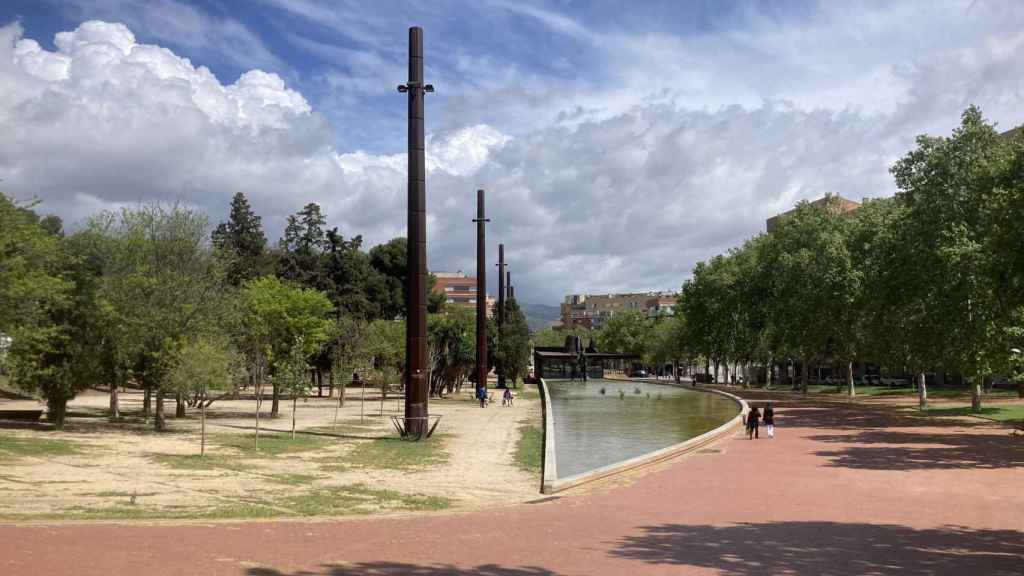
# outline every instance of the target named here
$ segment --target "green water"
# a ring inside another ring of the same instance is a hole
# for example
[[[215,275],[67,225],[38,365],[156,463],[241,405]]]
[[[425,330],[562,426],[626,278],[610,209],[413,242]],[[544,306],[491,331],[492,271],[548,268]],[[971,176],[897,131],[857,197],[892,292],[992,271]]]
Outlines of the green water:
[[[643,382],[592,380],[585,383],[548,379],[554,422],[557,478],[565,478],[673,445],[713,429],[733,418],[740,411],[735,402],[719,395],[689,390],[673,386]]]

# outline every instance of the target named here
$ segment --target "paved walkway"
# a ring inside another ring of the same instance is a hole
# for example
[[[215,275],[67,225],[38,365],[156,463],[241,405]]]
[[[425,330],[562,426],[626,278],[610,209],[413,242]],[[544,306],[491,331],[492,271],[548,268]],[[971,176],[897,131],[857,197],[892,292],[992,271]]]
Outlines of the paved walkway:
[[[532,503],[463,514],[309,522],[265,522],[180,525],[94,524],[0,527],[0,575],[223,574],[257,576],[324,574],[335,576],[443,575],[516,576],[615,574],[730,574],[743,576],[899,574],[905,576],[945,574],[1001,576],[1020,575],[1024,569],[1024,439],[985,421],[921,419],[896,415],[890,409],[784,401],[776,412],[779,428],[776,440],[747,441],[738,434],[699,454],[688,456],[633,477]],[[495,498],[500,500],[500,479],[495,479]]]

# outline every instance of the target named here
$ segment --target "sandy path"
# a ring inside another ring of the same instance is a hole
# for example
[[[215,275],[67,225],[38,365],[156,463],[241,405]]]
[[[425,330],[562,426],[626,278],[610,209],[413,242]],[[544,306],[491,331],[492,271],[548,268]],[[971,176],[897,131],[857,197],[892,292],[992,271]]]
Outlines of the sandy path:
[[[482,410],[467,391],[452,398],[431,400],[431,412],[443,416],[437,431],[448,460],[443,464],[402,471],[364,467],[345,469],[345,454],[367,438],[397,437],[389,418],[402,408],[399,398],[385,401],[383,417],[375,393],[367,388],[362,420],[358,390],[349,393],[345,407],[338,412],[340,438],[315,451],[261,458],[258,465],[239,469],[185,470],[153,462],[153,455],[193,455],[199,449],[198,420],[194,413],[184,420],[169,419],[170,433],[156,434],[140,423],[121,430],[109,426],[103,418],[71,417],[65,432],[0,428],[0,447],[5,438],[67,439],[84,448],[83,454],[31,456],[8,461],[0,470],[0,513],[9,517],[52,514],[69,509],[92,509],[127,504],[133,494],[139,502],[160,509],[188,506],[201,510],[251,499],[265,493],[284,490],[277,479],[291,475],[305,475],[310,486],[340,486],[361,484],[374,489],[448,498],[455,509],[473,509],[493,504],[527,500],[538,496],[539,478],[516,467],[513,460],[521,422],[540,421],[539,401],[521,398],[512,409],[496,404]],[[209,409],[208,434],[252,434],[254,401],[219,401]],[[336,399],[312,398],[297,403],[298,430],[317,428],[328,433],[335,416]],[[88,392],[68,406],[71,412],[101,414],[109,399],[104,393]],[[290,429],[292,404],[282,401],[280,419],[260,418],[263,431]],[[122,394],[122,408],[130,412],[141,408],[141,393]],[[33,401],[0,401],[0,407],[35,407]],[[213,456],[235,453],[212,443],[207,452]],[[174,401],[166,403],[167,414],[174,415]],[[327,459],[342,466],[321,465]]]

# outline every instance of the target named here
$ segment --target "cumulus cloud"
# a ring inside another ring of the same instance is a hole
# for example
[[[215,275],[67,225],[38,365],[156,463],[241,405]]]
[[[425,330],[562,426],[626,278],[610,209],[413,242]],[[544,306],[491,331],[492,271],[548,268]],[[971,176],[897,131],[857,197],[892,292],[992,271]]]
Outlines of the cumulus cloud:
[[[881,50],[850,55],[848,73],[840,74],[844,56],[828,32],[846,18],[862,29],[858,43],[871,46],[902,29],[887,18],[910,18],[906,13],[890,14],[874,25],[868,15],[828,11],[816,20],[825,30],[807,24],[807,38],[770,34],[766,23],[749,35],[700,36],[684,39],[593,30],[549,12],[526,14],[602,48],[613,41],[622,59],[610,59],[604,88],[589,80],[547,79],[502,69],[463,93],[457,84],[438,82],[442,100],[432,100],[427,112],[448,118],[428,139],[429,260],[432,268],[474,270],[474,190],[487,189],[491,246],[504,241],[519,296],[527,301],[553,303],[573,291],[676,289],[697,261],[723,251],[763,229],[765,219],[801,200],[833,191],[855,200],[893,193],[889,165],[912,146],[916,133],[949,131],[966,105],[977,102],[991,118],[1016,125],[1024,96],[1024,37],[1008,17],[982,8],[970,17],[985,20],[973,36],[961,31],[946,36],[947,46],[912,35],[894,44],[888,61]],[[246,192],[274,239],[286,218],[307,202],[320,202],[331,223],[348,236],[362,233],[370,245],[405,233],[405,154],[377,154],[336,148],[343,125],[331,124],[311,101],[278,75],[254,68],[230,83],[166,48],[140,42],[125,24],[90,21],[57,36],[51,51],[24,35],[17,23],[0,29],[0,176],[4,192],[45,200],[41,209],[61,215],[71,225],[97,210],[153,200],[178,200],[200,207],[219,220],[233,192]],[[825,72],[794,71],[798,55],[816,42],[820,48],[811,59]],[[956,22],[947,14],[924,13],[921,25],[941,30]],[[743,68],[743,60],[756,51],[779,57],[777,62]],[[382,137],[404,149],[404,125],[386,129]],[[475,70],[471,62],[437,73],[442,80]],[[391,66],[386,58],[370,67]]]

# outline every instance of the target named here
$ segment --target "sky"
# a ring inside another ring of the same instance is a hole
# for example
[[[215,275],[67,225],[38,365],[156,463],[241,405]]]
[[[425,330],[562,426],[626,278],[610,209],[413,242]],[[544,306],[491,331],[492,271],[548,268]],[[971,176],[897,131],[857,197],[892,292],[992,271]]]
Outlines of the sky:
[[[830,191],[857,201],[896,193],[889,168],[922,134],[948,135],[971,103],[1002,130],[1024,123],[1024,3],[1015,0],[918,2],[516,1],[363,2],[330,0],[6,0],[0,7],[0,191],[23,200],[37,199],[39,212],[58,214],[72,231],[93,214],[151,202],[177,202],[204,210],[214,225],[225,218],[232,194],[243,191],[263,221],[269,240],[276,243],[288,215],[315,201],[344,236],[362,235],[366,248],[406,233],[406,100],[395,88],[406,79],[408,26],[424,27],[426,78],[437,90],[426,99],[428,262],[432,271],[475,271],[475,190],[487,190],[489,261],[503,242],[519,301],[557,305],[567,294],[679,289],[695,263],[726,251],[764,230],[766,218]],[[498,285],[492,271],[489,293]]]

